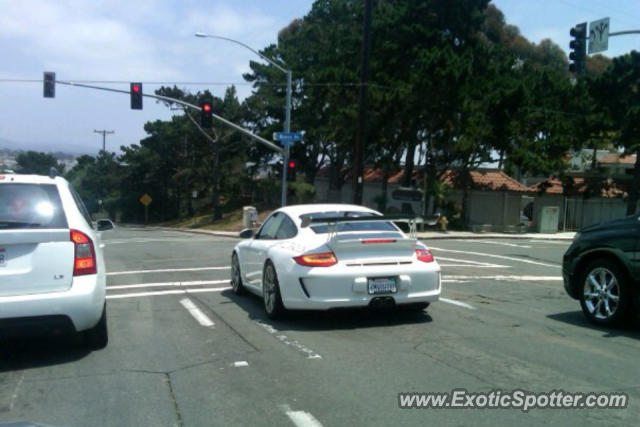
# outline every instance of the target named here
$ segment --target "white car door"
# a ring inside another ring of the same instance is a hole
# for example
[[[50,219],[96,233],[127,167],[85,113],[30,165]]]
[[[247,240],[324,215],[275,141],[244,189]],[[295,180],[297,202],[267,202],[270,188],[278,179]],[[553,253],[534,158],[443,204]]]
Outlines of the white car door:
[[[247,285],[261,290],[262,274],[263,266],[266,258],[266,254],[268,250],[272,245],[277,244],[276,234],[284,218],[284,214],[280,212],[276,212],[267,219],[257,234],[245,250],[245,258],[243,266]]]

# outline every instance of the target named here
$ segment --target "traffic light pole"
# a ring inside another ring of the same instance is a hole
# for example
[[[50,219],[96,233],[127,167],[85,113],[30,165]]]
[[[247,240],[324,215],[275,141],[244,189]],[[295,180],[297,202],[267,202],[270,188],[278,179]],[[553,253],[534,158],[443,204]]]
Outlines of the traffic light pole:
[[[281,194],[281,206],[286,206],[287,202],[287,179],[288,165],[290,153],[290,149],[289,145],[286,145],[283,152],[283,156]],[[284,132],[290,132],[291,109],[292,85],[292,74],[290,70],[286,70],[286,75],[287,79],[286,96],[285,115]]]
[[[254,140],[264,145],[270,149],[284,155],[285,150],[282,148],[242,127],[215,114],[211,114],[215,119],[240,132]],[[78,83],[57,80],[55,84],[59,84],[78,87],[93,89],[119,93],[130,94],[130,91],[103,87]],[[142,94],[142,96],[156,99],[180,105],[201,111],[201,107],[195,105],[175,98],[152,94]]]

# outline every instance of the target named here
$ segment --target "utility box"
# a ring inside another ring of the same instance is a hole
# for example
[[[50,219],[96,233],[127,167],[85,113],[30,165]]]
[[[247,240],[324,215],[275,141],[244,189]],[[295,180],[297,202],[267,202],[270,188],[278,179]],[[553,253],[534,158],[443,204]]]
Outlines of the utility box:
[[[538,232],[543,233],[558,233],[559,216],[560,208],[557,206],[542,206],[540,213],[540,218],[538,222]]]
[[[258,220],[258,213],[256,208],[252,206],[244,206],[243,209],[243,229],[252,229],[256,227]]]

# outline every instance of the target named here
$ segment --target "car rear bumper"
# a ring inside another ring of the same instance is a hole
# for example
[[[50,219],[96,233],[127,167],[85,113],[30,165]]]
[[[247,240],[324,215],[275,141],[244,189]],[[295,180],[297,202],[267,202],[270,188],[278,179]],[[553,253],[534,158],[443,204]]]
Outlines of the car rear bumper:
[[[14,325],[18,326],[22,318],[27,324],[34,323],[46,324],[49,319],[53,324],[61,318],[68,318],[76,331],[81,331],[89,329],[96,325],[101,316],[105,301],[105,278],[100,279],[98,275],[88,275],[75,277],[71,288],[65,291],[57,292],[0,297],[0,328],[10,328]]]
[[[369,306],[372,300],[381,297],[392,297],[396,305],[431,302],[438,301],[441,291],[440,267],[436,263],[420,265],[416,262],[411,265],[404,265],[399,268],[379,267],[327,269],[318,268],[312,269],[294,267],[290,274],[279,276],[284,278],[280,280],[283,304],[287,309],[314,310],[326,310],[336,308]],[[376,277],[397,277],[397,292],[393,293],[372,295],[368,293],[367,279]]]

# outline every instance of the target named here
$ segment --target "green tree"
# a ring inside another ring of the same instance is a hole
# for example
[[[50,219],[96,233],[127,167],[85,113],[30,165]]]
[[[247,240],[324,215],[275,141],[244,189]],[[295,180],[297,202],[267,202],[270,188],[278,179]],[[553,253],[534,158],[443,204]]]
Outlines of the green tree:
[[[636,154],[632,183],[630,183],[627,210],[628,215],[636,213],[639,196],[640,168],[640,52],[632,51],[628,54],[615,58],[602,74],[591,82],[591,93],[596,102],[599,111],[603,113],[605,119],[604,128],[612,132],[612,139],[614,144],[623,150],[626,155]]]
[[[44,152],[29,151],[19,154],[16,158],[19,173],[28,174],[49,175],[51,168],[57,169],[57,174],[62,174],[64,171],[64,164],[60,163],[53,155]]]

